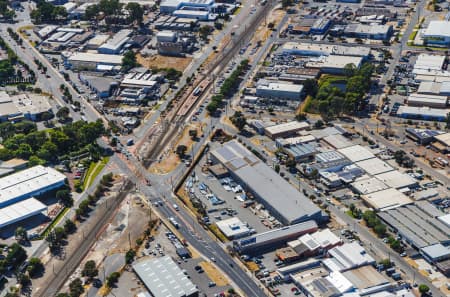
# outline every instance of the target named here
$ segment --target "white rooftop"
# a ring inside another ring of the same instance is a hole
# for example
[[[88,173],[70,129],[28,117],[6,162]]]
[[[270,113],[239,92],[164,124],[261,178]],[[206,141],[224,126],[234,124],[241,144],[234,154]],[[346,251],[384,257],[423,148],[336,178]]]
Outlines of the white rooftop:
[[[399,189],[415,185],[417,182],[414,178],[407,174],[399,172],[398,170],[394,170],[392,171],[391,171],[375,175],[375,177],[384,183],[393,188]]]
[[[309,124],[306,122],[290,121],[292,122],[289,122],[272,126],[266,127],[265,130],[272,135],[290,131],[299,130],[305,129],[309,127]]]
[[[335,260],[337,264],[341,267],[341,271],[347,270],[349,269],[358,267],[376,262],[365,250],[365,249],[356,242],[351,243],[347,243],[341,246],[336,247],[330,250],[329,253]]]
[[[427,28],[424,33],[424,37],[433,37],[437,36],[450,37],[450,22],[448,21],[430,21],[430,22]]]
[[[216,224],[223,234],[228,238],[235,238],[244,236],[248,235],[249,231],[249,229],[246,224],[245,224],[237,217],[234,217],[216,222]]]
[[[404,205],[411,204],[413,201],[404,194],[398,190],[393,188],[389,188],[384,190],[361,196],[369,205],[375,209],[380,211],[392,209]]]
[[[59,184],[64,183],[66,176],[63,174],[49,167],[44,167],[40,165],[18,172],[0,179],[0,207],[8,205],[15,200],[28,198],[37,192],[42,191],[46,188]]]
[[[450,227],[450,213],[439,217],[438,218],[438,219],[449,227]]]
[[[307,67],[316,68],[325,68],[340,69],[344,69],[346,65],[351,64],[355,65],[356,68],[359,68],[363,61],[363,57],[356,56],[332,55],[325,56],[318,59],[310,59],[306,64]]]
[[[337,150],[346,157],[353,162],[357,162],[373,158],[376,156],[368,149],[360,145],[356,145],[354,146],[348,147]]]
[[[359,180],[352,183],[351,186],[360,194],[368,194],[380,191],[389,188],[388,186],[379,180],[375,178],[369,178],[367,179]]]
[[[445,56],[443,55],[435,55],[421,53],[417,58],[414,68],[415,69],[438,70],[441,70],[444,64],[445,60]]]
[[[356,165],[371,175],[374,175],[394,170],[390,165],[383,161],[378,158],[372,158],[355,163]]]
[[[4,227],[32,216],[40,213],[46,210],[47,206],[34,198],[31,198],[24,200],[0,209],[0,228]]]
[[[97,63],[112,64],[117,65],[121,65],[122,63],[123,56],[121,55],[113,55],[103,54],[84,52],[74,52],[69,58],[70,61],[90,62]]]

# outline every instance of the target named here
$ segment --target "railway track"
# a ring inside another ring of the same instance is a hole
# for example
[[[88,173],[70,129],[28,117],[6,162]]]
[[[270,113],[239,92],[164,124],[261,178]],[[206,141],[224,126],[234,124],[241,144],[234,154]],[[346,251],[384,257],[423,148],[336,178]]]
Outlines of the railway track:
[[[143,164],[145,167],[149,167],[153,161],[157,159],[160,154],[177,134],[180,126],[185,121],[187,117],[200,100],[204,100],[213,85],[213,73],[222,71],[240,49],[242,45],[251,40],[253,34],[274,6],[275,1],[272,1],[264,6],[261,12],[256,15],[250,24],[241,34],[231,40],[231,42],[227,43],[221,54],[207,66],[205,72],[193,87],[192,86],[190,93],[185,95],[184,99],[179,102],[175,108],[174,112],[170,112],[170,118],[164,119],[170,123],[165,132],[163,131],[153,147],[147,152],[147,156],[143,159]],[[190,105],[186,107],[185,104],[193,95],[194,90],[198,87],[204,85],[203,93],[194,100]],[[205,83],[206,79],[209,82]],[[230,45],[231,43],[231,47],[227,49]]]

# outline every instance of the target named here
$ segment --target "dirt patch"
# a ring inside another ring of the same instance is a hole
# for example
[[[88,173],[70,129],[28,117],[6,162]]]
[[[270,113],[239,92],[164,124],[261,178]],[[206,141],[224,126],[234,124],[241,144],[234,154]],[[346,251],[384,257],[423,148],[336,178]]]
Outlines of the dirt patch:
[[[186,127],[171,150],[166,151],[162,158],[161,162],[153,163],[149,170],[151,173],[158,174],[162,174],[160,175],[166,174],[174,170],[181,162],[178,156],[174,151],[178,145],[184,145],[188,148],[186,154],[189,154],[191,147],[194,142],[189,135],[189,130],[196,130],[198,135],[201,135],[202,131],[201,131],[199,122],[194,124],[190,124],[186,126]]]
[[[156,55],[148,57],[144,57],[139,54],[136,57],[138,62],[143,66],[149,68],[173,68],[183,72],[188,66],[192,62],[192,57],[171,57],[159,55]]]
[[[228,284],[227,280],[225,278],[211,263],[204,261],[205,262],[200,262],[199,265],[200,265],[211,280],[216,283],[217,286],[227,286]]]
[[[260,270],[259,265],[252,261],[247,261],[249,262],[245,262],[245,266],[251,271],[254,272]]]

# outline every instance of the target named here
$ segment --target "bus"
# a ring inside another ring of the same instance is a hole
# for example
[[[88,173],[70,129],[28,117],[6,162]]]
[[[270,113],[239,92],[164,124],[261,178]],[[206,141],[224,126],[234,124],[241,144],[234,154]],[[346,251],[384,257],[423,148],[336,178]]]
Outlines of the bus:
[[[174,227],[178,229],[179,228],[179,224],[178,223],[175,219],[174,217],[170,217],[169,220]]]
[[[195,96],[201,95],[200,94],[202,90],[200,86],[198,86],[194,89],[193,94]]]

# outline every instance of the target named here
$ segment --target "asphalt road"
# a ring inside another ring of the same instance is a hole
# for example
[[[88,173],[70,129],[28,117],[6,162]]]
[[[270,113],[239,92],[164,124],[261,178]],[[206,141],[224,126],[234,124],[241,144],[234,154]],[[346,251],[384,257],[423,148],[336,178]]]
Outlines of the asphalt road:
[[[192,246],[203,255],[208,258],[214,257],[216,260],[216,264],[246,296],[252,297],[255,296],[266,296],[264,292],[253,280],[253,279],[238,266],[230,255],[224,251],[222,246],[217,242],[213,240],[210,236],[189,212],[182,207],[177,211],[171,206],[175,203],[180,204],[178,200],[172,196],[172,192],[167,177],[158,177],[147,174],[147,176],[152,182],[153,186],[149,187],[141,180],[137,179],[130,167],[141,165],[137,161],[132,165],[126,162],[120,157],[116,155],[111,158],[118,165],[122,172],[126,174],[137,184],[139,184],[138,189],[142,193],[148,198],[150,203],[160,200],[165,202],[163,206],[154,209],[166,218],[175,217],[180,226],[178,230],[181,234],[188,242]]]

